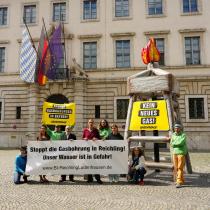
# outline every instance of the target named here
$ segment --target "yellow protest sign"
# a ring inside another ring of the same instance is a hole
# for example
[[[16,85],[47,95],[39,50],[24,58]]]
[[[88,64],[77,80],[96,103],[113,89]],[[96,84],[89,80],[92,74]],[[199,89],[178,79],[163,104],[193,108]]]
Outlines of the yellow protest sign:
[[[166,101],[164,100],[157,100],[155,101],[138,101],[133,103],[132,113],[131,118],[129,130],[137,131],[142,130],[160,130],[164,131],[169,130],[168,114],[167,110]]]
[[[48,125],[66,125],[73,126],[75,123],[75,107],[76,107],[75,103],[63,104],[59,104],[44,102],[43,107],[42,123]]]

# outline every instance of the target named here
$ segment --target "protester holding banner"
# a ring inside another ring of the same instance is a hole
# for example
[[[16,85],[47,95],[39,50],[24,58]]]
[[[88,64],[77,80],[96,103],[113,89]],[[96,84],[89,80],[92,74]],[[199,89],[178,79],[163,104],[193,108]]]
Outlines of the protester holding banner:
[[[123,136],[118,132],[118,126],[116,124],[112,124],[111,127],[111,132],[106,139],[109,140],[123,140]],[[116,174],[110,174],[109,177],[109,181],[112,182],[118,182],[119,180],[120,175]]]
[[[109,125],[107,121],[108,120],[102,119],[99,124],[99,130],[100,138],[103,140],[105,140],[111,132],[110,127],[109,129]]]
[[[26,166],[27,160],[27,148],[26,146],[22,146],[20,149],[20,155],[17,156],[15,162],[15,167],[14,178],[14,182],[15,184],[19,184],[21,183],[20,178],[21,180],[21,176],[23,176],[24,183],[28,182],[27,181],[27,175],[25,173]]]
[[[46,141],[50,140],[50,137],[47,135],[46,128],[45,126],[41,126],[39,133],[39,136],[37,137],[37,141]],[[48,182],[49,182],[47,178],[46,180],[46,175],[39,175],[40,177],[40,181],[41,183]]]
[[[75,135],[72,133],[71,132],[73,127],[69,126],[66,126],[65,129],[64,140],[68,140],[73,141],[71,140],[76,140],[76,135]],[[61,179],[58,181],[61,182],[66,181],[66,175],[61,175]],[[69,179],[71,182],[75,182],[74,177],[74,175],[69,175]]]
[[[130,181],[136,184],[144,185],[144,181],[143,180],[146,173],[145,166],[145,161],[142,150],[141,151],[140,147],[134,147],[132,151],[132,155],[129,158],[129,168],[128,177],[128,181]]]
[[[99,140],[100,138],[99,132],[97,128],[94,127],[94,123],[93,119],[89,119],[88,122],[88,127],[83,130],[83,137],[82,135],[83,140],[87,140],[85,141],[91,140],[96,141],[94,140]],[[101,184],[103,183],[100,178],[100,176],[101,175],[97,174],[96,173],[95,178],[97,181],[97,183]],[[87,182],[89,183],[93,182],[93,178],[92,175],[88,174],[88,178]]]
[[[47,134],[49,135],[51,140],[64,140],[64,138],[65,132],[63,131],[61,131],[61,126],[59,125],[55,125],[55,130],[54,131],[50,130],[51,129],[47,127]]]

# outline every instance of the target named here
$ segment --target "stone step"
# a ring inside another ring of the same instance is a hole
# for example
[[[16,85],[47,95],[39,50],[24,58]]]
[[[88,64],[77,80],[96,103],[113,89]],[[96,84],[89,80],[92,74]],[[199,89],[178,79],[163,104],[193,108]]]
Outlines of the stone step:
[[[145,163],[146,167],[154,169],[171,169],[172,171],[173,168],[173,164],[172,163],[160,162],[145,161]]]
[[[136,141],[147,142],[162,143],[169,143],[168,137],[166,136],[132,136],[127,140],[132,141]]]

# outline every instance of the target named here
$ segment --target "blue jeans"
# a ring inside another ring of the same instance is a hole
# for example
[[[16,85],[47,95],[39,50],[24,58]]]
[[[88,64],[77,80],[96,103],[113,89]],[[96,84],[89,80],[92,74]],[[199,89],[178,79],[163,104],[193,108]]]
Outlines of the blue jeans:
[[[21,176],[23,176],[24,183],[27,182],[27,176],[24,176],[22,173],[16,172],[14,174],[14,183],[17,184],[21,184],[21,180],[20,182]]]
[[[145,176],[146,172],[145,168],[142,167],[137,170],[130,170],[128,174],[131,178],[131,180],[132,178],[134,182],[138,182],[140,180],[138,179],[143,180],[144,178],[144,174]]]

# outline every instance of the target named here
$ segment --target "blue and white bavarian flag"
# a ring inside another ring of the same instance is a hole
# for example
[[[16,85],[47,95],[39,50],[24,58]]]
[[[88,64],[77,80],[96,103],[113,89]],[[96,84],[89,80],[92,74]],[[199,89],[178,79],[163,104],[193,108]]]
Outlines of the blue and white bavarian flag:
[[[22,36],[22,40],[20,58],[20,78],[26,82],[33,83],[34,81],[35,74],[36,64],[37,55],[35,50],[32,45],[29,34],[26,28],[27,27],[24,27]]]

